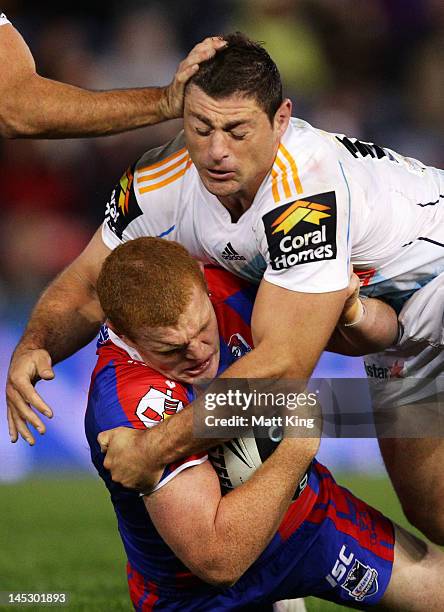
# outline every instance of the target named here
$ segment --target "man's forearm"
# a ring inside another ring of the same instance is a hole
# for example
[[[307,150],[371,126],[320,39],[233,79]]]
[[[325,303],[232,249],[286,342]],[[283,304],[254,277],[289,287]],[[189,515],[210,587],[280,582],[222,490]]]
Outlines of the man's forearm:
[[[228,582],[237,580],[260,555],[276,532],[288,508],[297,486],[318,450],[318,440],[306,439],[285,439],[274,452],[248,481],[221,499],[215,519],[213,537],[209,539],[206,545],[213,551],[211,567],[215,575],[228,573]]]
[[[200,399],[197,399],[183,410],[169,419],[161,423],[156,427],[146,432],[147,443],[151,449],[153,442],[152,434],[154,433],[159,446],[156,454],[162,461],[162,467],[176,461],[181,458],[209,449],[228,440],[228,438],[224,439],[199,438],[193,436],[194,432],[194,410],[199,410],[204,405],[196,406],[200,402],[204,401]]]
[[[54,364],[66,358],[88,343],[98,331],[103,315],[93,287],[88,286],[84,281],[80,280],[72,270],[68,269],[59,276],[44,292],[36,305],[24,334],[16,349],[15,354],[36,349],[45,349],[50,355]]]
[[[219,481],[212,467],[207,463],[183,472],[169,484],[144,499],[149,513],[158,531],[180,559],[197,575],[207,582],[222,586],[227,586],[237,581],[263,551],[277,531],[297,487],[318,449],[319,439],[288,439],[284,440],[253,474],[249,480],[222,498]]]
[[[21,83],[17,84],[16,88],[9,92],[3,104],[7,106],[4,113],[8,120],[10,136],[60,138],[105,135],[112,134],[156,123],[165,120],[166,88],[147,88],[107,91],[91,91],[50,80],[35,74],[26,80],[26,96],[21,91]],[[34,100],[40,100],[37,105]]]
[[[172,83],[166,87],[154,87],[108,91],[91,91],[44,78],[38,74],[32,54],[18,31],[9,24],[5,24],[0,29],[0,60],[6,68],[0,72],[0,134],[7,138],[28,137],[63,138],[108,135],[148,125],[182,116],[184,87],[189,78],[197,71],[199,64],[213,56],[217,50],[225,45],[224,41],[216,37],[206,39],[195,46],[179,66]]]

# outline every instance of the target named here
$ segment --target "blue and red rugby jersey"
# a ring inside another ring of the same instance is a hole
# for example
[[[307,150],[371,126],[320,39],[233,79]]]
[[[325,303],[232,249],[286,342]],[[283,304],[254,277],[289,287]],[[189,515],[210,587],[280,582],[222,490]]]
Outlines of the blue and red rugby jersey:
[[[128,561],[127,570],[130,595],[136,610],[146,611],[151,609],[215,611],[264,607],[282,599],[314,595],[339,602],[352,602],[360,606],[377,603],[388,585],[393,561],[394,536],[392,523],[378,512],[336,484],[328,469],[314,461],[306,487],[298,499],[291,504],[275,536],[256,561],[232,588],[222,589],[206,584],[190,572],[161,538],[151,521],[140,494],[111,481],[110,473],[102,466],[104,457],[97,442],[97,435],[104,430],[120,426],[142,429],[153,426],[186,406],[194,398],[193,387],[168,379],[143,363],[135,351],[121,342],[111,331],[103,327],[98,343],[98,360],[92,376],[85,426],[93,462],[110,492]],[[218,321],[220,337],[220,373],[252,348],[251,320],[256,288],[218,267],[208,266],[205,271],[211,299]],[[208,459],[202,452],[167,467],[157,488],[164,485],[183,470]]]

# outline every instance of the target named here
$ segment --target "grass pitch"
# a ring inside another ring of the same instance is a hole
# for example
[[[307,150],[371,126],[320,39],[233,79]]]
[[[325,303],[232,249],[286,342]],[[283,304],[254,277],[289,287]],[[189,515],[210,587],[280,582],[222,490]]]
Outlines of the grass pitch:
[[[125,557],[117,530],[115,516],[105,488],[99,480],[92,478],[60,477],[56,479],[35,479],[17,484],[0,485],[0,591],[41,592],[65,592],[69,594],[69,603],[64,609],[93,612],[132,610],[127,591],[125,569]],[[406,525],[397,500],[389,482],[384,478],[343,477],[337,478],[340,483],[348,487],[357,495],[382,510],[397,522]],[[308,612],[332,612],[345,608],[315,599],[307,599]],[[25,606],[33,610],[49,610],[48,606]],[[6,610],[16,609],[22,606],[1,607]]]

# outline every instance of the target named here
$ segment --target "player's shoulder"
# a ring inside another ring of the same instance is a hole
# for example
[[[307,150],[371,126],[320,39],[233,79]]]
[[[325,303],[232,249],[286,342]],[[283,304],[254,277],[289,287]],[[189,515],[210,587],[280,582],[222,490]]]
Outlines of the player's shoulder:
[[[105,242],[112,249],[122,241],[145,235],[163,236],[175,225],[177,217],[180,212],[180,204],[183,188],[183,179],[192,165],[184,140],[182,131],[174,139],[162,146],[149,150],[131,166],[126,170],[113,190],[106,207],[103,237]]]
[[[145,152],[135,165],[134,174],[135,178],[134,183],[134,189],[137,199],[143,200],[153,195],[156,199],[165,194],[169,197],[176,192],[181,185],[181,181],[192,165],[191,159],[188,151],[186,147],[183,131],[181,131],[175,138],[164,145]]]
[[[156,169],[164,166],[178,159],[183,155],[188,154],[186,147],[183,129],[171,140],[162,145],[148,150],[139,158],[135,165],[135,169],[140,172],[147,171],[151,169]]]
[[[288,166],[296,165],[303,178],[308,175],[319,174],[326,167],[333,163],[336,167],[342,152],[338,144],[337,135],[315,127],[303,120],[296,118],[292,118],[288,128],[282,139],[281,145],[278,154],[278,159],[286,159]]]
[[[325,191],[324,187],[332,182],[339,168],[338,161],[338,150],[333,134],[315,128],[305,121],[293,117],[281,141],[270,173],[260,190],[258,199],[259,208],[273,208],[277,205],[295,201],[304,197],[308,194],[319,193]]]
[[[316,127],[304,120],[294,117],[290,119],[289,125],[281,141],[292,155],[302,159],[321,158],[332,155],[337,154],[337,147],[336,134]]]
[[[92,376],[92,388],[95,392],[102,393],[107,393],[108,389],[120,389],[124,395],[132,394],[134,389],[138,388],[140,384],[144,384],[153,380],[157,381],[158,373],[144,364],[140,357],[130,354],[123,348],[117,345],[108,337],[104,340],[99,339],[97,351],[97,361]]]
[[[110,419],[117,416],[121,419],[118,424],[140,428],[154,426],[182,409],[191,400],[191,393],[187,386],[170,379],[143,362],[138,355],[132,354],[122,346],[117,345],[109,338],[98,347],[98,361],[92,377],[89,407],[95,410],[97,419],[101,421],[105,419],[109,425]]]
[[[186,386],[170,380],[163,374],[159,372],[144,362],[138,352],[125,344],[109,331],[110,336],[103,342],[99,340],[97,352],[98,357],[96,366],[93,377],[95,380],[111,375],[114,379],[116,384],[120,386],[123,394],[132,394],[134,391],[142,386],[153,385],[163,389],[176,389],[177,392],[186,394]],[[111,370],[112,374],[108,371]]]

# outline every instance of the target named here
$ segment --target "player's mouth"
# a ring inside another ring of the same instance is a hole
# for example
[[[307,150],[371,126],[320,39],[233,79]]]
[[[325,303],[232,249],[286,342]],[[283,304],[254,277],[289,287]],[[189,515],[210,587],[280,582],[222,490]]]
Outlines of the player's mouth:
[[[184,372],[187,376],[194,377],[201,375],[209,368],[216,353],[213,353],[210,357],[203,361],[196,363],[193,367],[185,369]]]
[[[211,169],[207,168],[206,171],[207,174],[211,179],[221,181],[233,179],[235,176],[235,172],[231,170],[222,169],[224,170]]]

